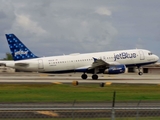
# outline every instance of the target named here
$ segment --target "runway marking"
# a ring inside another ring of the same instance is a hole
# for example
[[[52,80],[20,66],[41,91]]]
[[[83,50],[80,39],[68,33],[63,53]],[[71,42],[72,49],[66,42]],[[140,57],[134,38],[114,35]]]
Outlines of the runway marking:
[[[58,82],[51,82],[54,84],[62,84],[64,83]]]
[[[50,116],[54,117],[58,117],[60,116],[56,113],[51,111],[36,111],[37,113]]]

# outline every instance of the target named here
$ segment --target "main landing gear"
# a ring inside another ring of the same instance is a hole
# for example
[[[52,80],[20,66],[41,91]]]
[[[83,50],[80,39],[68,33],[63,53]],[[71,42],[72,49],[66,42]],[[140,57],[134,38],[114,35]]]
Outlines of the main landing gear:
[[[99,70],[98,69],[94,69],[94,74],[92,75],[92,79],[95,80],[99,79],[98,78],[98,75],[97,74]],[[85,71],[81,76],[82,79],[87,79],[88,76],[87,75],[86,73],[85,75]]]
[[[87,73],[86,75],[85,73],[81,75],[82,80],[83,79],[87,79],[88,75],[87,77]]]
[[[93,80],[97,80],[98,79],[98,75],[97,74],[93,74],[92,77]],[[82,80],[83,79],[87,79],[88,75],[87,77],[87,73],[86,75],[85,73],[81,75]]]
[[[140,75],[143,75],[143,72],[141,72],[141,68],[139,66],[138,68],[139,73],[138,71],[139,76]]]
[[[92,77],[93,80],[97,80],[98,79],[98,75],[97,74],[93,74]]]

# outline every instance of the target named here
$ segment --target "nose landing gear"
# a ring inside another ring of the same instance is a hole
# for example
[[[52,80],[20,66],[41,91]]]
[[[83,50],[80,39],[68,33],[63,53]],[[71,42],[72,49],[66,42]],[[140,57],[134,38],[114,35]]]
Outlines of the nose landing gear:
[[[140,67],[138,67],[138,72],[139,70],[138,75],[141,75],[139,76],[143,75],[143,72],[142,72]]]
[[[143,75],[143,72],[140,72],[137,74],[142,75]]]

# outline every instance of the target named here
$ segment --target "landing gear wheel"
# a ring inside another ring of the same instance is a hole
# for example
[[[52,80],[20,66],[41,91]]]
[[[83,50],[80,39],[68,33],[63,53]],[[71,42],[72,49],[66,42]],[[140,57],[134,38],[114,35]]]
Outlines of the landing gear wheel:
[[[98,79],[98,75],[94,74],[93,76],[92,74],[92,78],[93,80],[97,80]]]
[[[143,71],[142,73],[141,70],[140,66],[138,66],[138,72],[139,70],[138,75],[143,75]]]
[[[144,73],[142,72],[137,73],[140,75],[141,75]]]
[[[82,74],[81,77],[83,79],[87,79],[88,76],[86,74]]]

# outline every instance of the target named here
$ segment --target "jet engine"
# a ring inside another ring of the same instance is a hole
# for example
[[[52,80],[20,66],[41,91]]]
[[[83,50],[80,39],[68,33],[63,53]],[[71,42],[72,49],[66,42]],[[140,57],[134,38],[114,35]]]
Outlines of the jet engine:
[[[104,71],[104,74],[117,74],[124,73],[126,69],[126,66],[122,64],[118,65],[111,66],[107,69]]]

